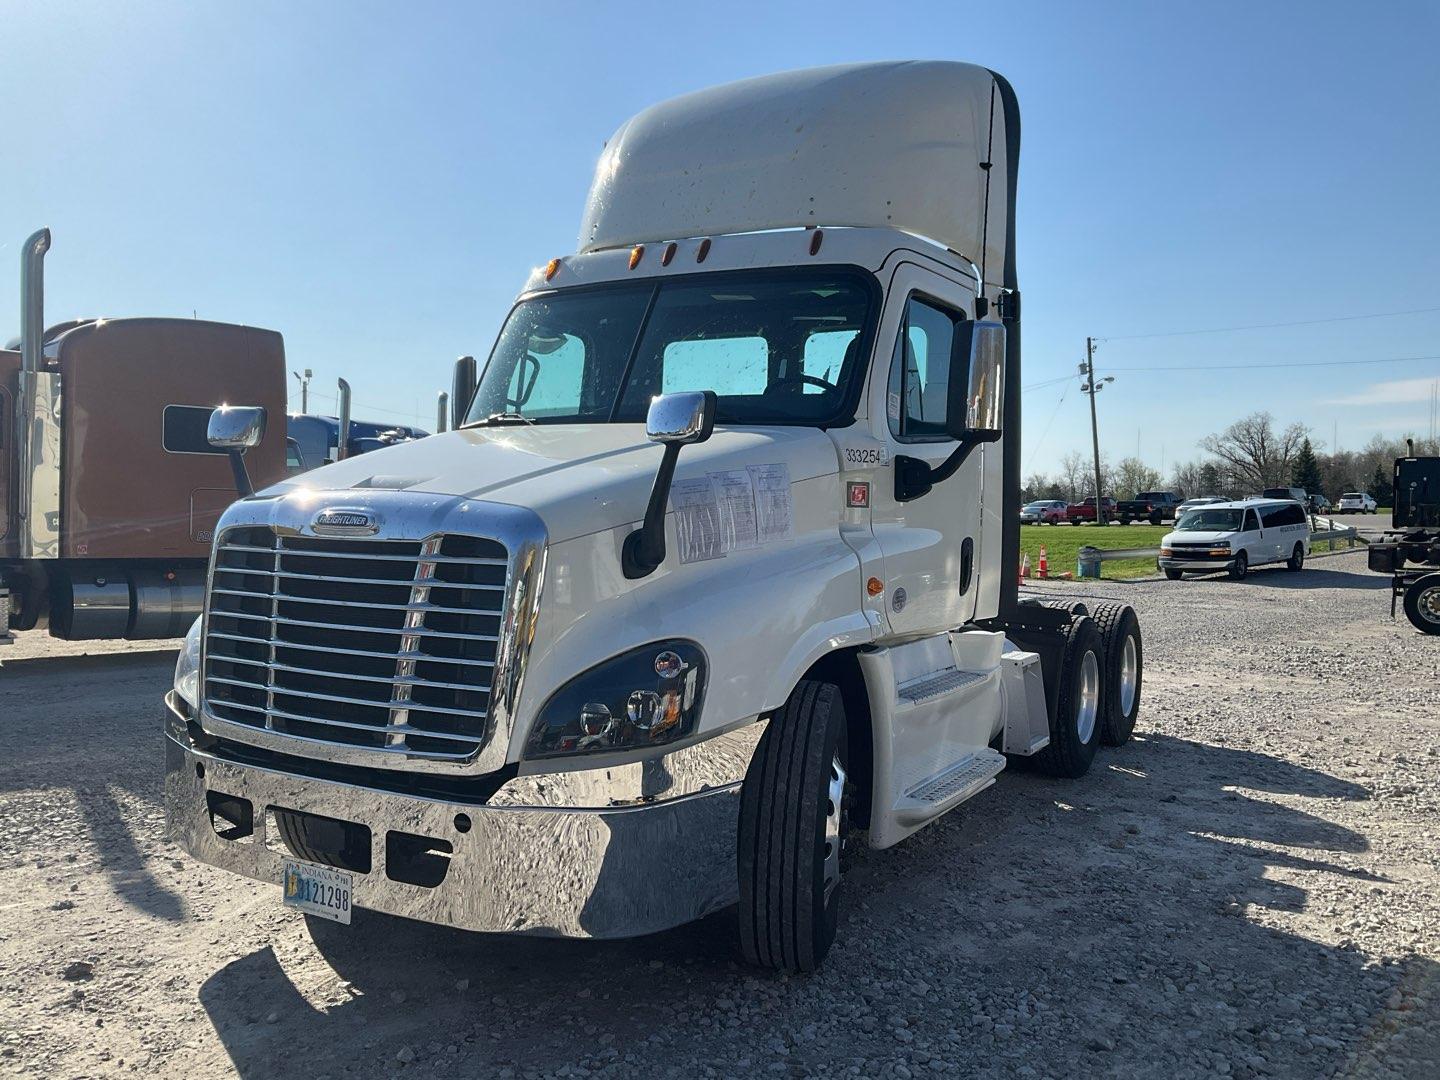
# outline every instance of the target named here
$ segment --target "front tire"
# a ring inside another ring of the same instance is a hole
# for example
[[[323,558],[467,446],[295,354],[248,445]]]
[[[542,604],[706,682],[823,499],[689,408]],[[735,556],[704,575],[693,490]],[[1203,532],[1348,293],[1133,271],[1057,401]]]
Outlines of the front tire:
[[[1165,568],[1164,573],[1166,578],[1171,581],[1180,580],[1183,574],[1181,570],[1177,569]]]
[[[1303,544],[1297,543],[1294,548],[1289,559],[1287,561],[1287,569],[1292,572],[1297,572],[1303,569],[1305,557],[1305,553]]]
[[[742,787],[738,834],[739,920],[741,950],[747,963],[790,972],[814,972],[829,951],[836,934],[841,879],[840,857],[848,834],[846,722],[841,690],[831,683],[804,680],[795,688],[785,706],[772,717],[753,757]]]
[[[1060,671],[1060,689],[1056,712],[1050,719],[1050,743],[1034,757],[1037,767],[1051,775],[1073,778],[1082,776],[1089,770],[1100,742],[1101,711],[1104,698],[1104,656],[1101,636],[1094,620],[1085,616],[1074,619],[1069,628]]]
[[[1440,635],[1440,573],[1426,574],[1411,584],[1404,595],[1403,602],[1404,611],[1412,625],[1422,632],[1431,635]]]
[[[1099,631],[1103,647],[1103,689],[1100,714],[1100,742],[1107,746],[1119,746],[1129,741],[1133,732],[1140,707],[1143,678],[1143,642],[1138,619],[1131,605],[1111,602],[1093,605],[1091,614]]]
[[[1231,579],[1236,580],[1241,580],[1245,578],[1248,572],[1248,556],[1246,552],[1242,550],[1235,558],[1228,572]]]

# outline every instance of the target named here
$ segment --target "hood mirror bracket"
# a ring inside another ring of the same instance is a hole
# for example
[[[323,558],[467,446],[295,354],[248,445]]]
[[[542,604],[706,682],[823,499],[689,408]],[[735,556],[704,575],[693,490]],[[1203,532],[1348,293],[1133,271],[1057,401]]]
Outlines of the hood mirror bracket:
[[[622,571],[627,579],[636,580],[652,574],[666,558],[665,514],[678,456],[682,445],[705,442],[713,432],[717,402],[715,391],[705,390],[666,394],[653,398],[648,411],[646,426],[647,439],[663,444],[663,453],[641,527],[626,536],[622,549]]]

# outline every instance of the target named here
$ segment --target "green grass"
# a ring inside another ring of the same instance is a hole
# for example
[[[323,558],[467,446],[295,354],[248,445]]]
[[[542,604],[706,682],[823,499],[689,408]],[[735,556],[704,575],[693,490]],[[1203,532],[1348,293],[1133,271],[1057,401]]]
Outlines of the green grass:
[[[1159,526],[1141,525],[1098,527],[1094,525],[1025,525],[1021,527],[1021,551],[1030,557],[1032,578],[1036,575],[1040,546],[1046,546],[1050,576],[1067,571],[1074,575],[1077,570],[1079,548],[1091,545],[1101,549],[1158,548],[1160,541],[1173,527],[1169,524]],[[1102,577],[1114,579],[1150,576],[1158,573],[1154,557],[1103,562],[1101,569]]]

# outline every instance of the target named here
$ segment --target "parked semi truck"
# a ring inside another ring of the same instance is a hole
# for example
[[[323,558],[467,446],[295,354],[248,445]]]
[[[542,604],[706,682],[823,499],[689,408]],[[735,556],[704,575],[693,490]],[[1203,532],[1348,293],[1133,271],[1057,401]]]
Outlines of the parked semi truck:
[[[51,635],[69,639],[178,637],[200,614],[206,565],[219,515],[237,494],[227,456],[207,443],[207,423],[216,404],[241,401],[283,420],[286,399],[282,336],[270,330],[195,320],[158,318],[77,319],[44,328],[43,261],[52,239],[45,228],[28,238],[22,249],[22,335],[0,352],[0,639],[9,640],[9,631],[48,625]],[[248,468],[264,484],[284,476],[285,431],[280,422],[249,453]]]
[[[1440,457],[1416,456],[1411,441],[1408,454],[1394,462],[1391,529],[1385,531],[1383,539],[1370,544],[1367,555],[1370,570],[1392,575],[1391,618],[1395,615],[1397,600],[1402,602],[1406,616],[1417,629],[1427,634],[1440,634]]]
[[[1141,703],[1143,649],[1135,612],[1120,603],[1065,610],[1019,599],[1021,322],[1014,217],[1021,119],[1009,84],[980,66],[921,62],[838,66],[758,78],[684,96],[643,111],[618,129],[598,161],[576,251],[533,271],[482,368],[456,366],[454,431],[333,464],[232,505],[216,533],[204,615],[188,635],[166,705],[166,803],[170,833],[199,860],[281,886],[285,904],[345,924],[356,907],[475,930],[601,938],[656,932],[738,903],[741,952],[754,965],[810,971],[833,942],[852,829],[886,849],[983,790],[1013,760],[1068,778],[1086,773],[1100,745],[1127,741]]]

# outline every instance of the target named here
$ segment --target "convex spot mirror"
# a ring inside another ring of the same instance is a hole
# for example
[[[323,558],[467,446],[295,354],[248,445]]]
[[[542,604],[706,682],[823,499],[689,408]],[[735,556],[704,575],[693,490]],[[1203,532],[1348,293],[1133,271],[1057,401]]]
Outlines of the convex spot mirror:
[[[994,441],[999,438],[1003,427],[1003,410],[1006,332],[1002,323],[976,320],[956,325],[952,371],[966,363],[967,379],[951,379],[947,413],[946,431],[951,437],[976,442]]]
[[[703,442],[709,438],[714,428],[717,399],[714,390],[667,393],[652,399],[647,415],[646,432],[648,439],[659,443],[680,445]]]
[[[217,407],[212,412],[207,425],[207,440],[212,447],[224,450],[244,450],[257,446],[263,438],[266,426],[266,410],[262,407],[226,406]]]

